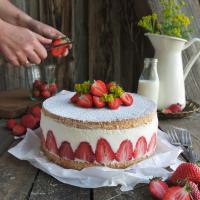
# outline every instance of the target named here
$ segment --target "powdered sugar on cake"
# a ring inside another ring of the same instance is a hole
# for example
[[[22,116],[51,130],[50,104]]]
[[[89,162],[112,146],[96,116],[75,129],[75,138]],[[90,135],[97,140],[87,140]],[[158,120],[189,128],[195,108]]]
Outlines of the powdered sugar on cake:
[[[63,91],[61,92],[55,96],[48,99],[43,103],[43,107],[48,111],[55,115],[63,117],[82,121],[93,122],[105,122],[112,121],[138,118],[143,117],[156,111],[156,105],[151,101],[143,97],[136,94],[132,94],[134,99],[134,103],[130,106],[127,107],[123,106],[116,110],[111,110],[107,108],[103,108],[99,109],[91,108],[86,109],[84,108],[78,107],[70,102],[70,98],[76,93],[68,91],[67,91]]]

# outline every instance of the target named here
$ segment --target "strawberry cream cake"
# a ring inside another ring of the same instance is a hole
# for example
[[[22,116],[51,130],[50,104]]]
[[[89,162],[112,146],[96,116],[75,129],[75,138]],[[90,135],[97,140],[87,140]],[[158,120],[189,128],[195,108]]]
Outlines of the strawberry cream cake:
[[[79,87],[75,87],[77,92],[63,91],[57,95],[50,98],[44,101],[41,116],[41,123],[42,135],[41,139],[42,149],[48,159],[66,168],[81,169],[92,166],[107,166],[113,168],[124,168],[143,160],[152,155],[156,146],[156,139],[158,124],[156,106],[153,102],[139,95],[130,93],[126,93],[122,90],[113,90],[108,87],[101,86],[101,81],[90,84],[87,90]],[[100,82],[100,87],[97,86]]]

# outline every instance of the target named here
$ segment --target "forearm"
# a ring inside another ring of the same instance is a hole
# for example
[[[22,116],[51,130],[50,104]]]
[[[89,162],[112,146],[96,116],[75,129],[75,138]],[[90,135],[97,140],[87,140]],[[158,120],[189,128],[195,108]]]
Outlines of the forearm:
[[[8,0],[0,0],[0,18],[7,22],[12,24],[15,25],[19,25],[25,27],[27,27],[28,23],[32,18],[22,11],[16,7]]]

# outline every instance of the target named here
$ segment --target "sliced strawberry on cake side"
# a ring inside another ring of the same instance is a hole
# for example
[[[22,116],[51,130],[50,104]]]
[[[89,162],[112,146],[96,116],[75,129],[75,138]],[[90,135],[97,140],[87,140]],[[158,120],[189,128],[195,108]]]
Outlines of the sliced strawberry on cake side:
[[[59,155],[62,159],[69,160],[74,160],[74,153],[71,146],[69,142],[66,141],[62,142],[62,143],[59,149]]]
[[[106,103],[100,98],[102,97],[93,96],[92,99],[93,97],[93,102],[95,106],[95,107],[100,108],[101,108],[105,107]]]
[[[92,95],[101,97],[102,96],[105,94],[109,93],[108,92],[106,85],[104,82],[100,80],[96,80],[91,86],[91,87],[90,91]]]
[[[93,163],[95,160],[95,156],[91,146],[88,142],[81,142],[78,147],[75,151],[75,158],[77,158],[81,160],[87,161],[91,163]]]
[[[93,100],[91,95],[89,94],[83,94],[79,97],[78,98],[77,102],[76,100],[76,105],[80,107],[87,108],[91,108],[93,105]]]
[[[152,136],[150,141],[148,145],[147,152],[150,154],[155,151],[156,145],[156,138],[157,136],[156,135],[158,134],[154,133],[153,136]]]
[[[125,92],[120,96],[121,102],[122,100],[123,105],[128,106],[132,105],[133,101],[133,98],[131,94]]]
[[[120,162],[128,161],[132,159],[132,154],[133,148],[132,144],[130,140],[124,140],[120,145],[120,146],[116,154],[116,160]]]
[[[56,140],[52,131],[48,131],[46,139],[46,147],[49,152],[53,154],[58,155],[59,153],[57,145]]]
[[[147,150],[147,143],[145,137],[141,136],[138,140],[135,146],[135,148],[133,152],[133,157],[136,159],[141,158],[146,154]]]
[[[111,162],[115,159],[115,155],[109,143],[103,138],[102,138],[98,140],[95,153],[96,159],[96,161],[102,164],[106,164]]]

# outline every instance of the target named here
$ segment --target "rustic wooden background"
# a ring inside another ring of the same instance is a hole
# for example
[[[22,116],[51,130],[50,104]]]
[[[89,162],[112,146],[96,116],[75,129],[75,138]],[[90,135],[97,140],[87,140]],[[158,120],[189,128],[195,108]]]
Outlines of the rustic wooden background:
[[[139,18],[154,11],[160,11],[159,0],[76,0],[12,0],[12,2],[32,16],[59,29],[71,37],[74,42],[71,56],[60,60],[55,60],[57,67],[57,80],[60,88],[73,89],[74,82],[79,82],[88,79],[103,79],[107,81],[114,80],[122,84],[125,89],[129,91],[136,91],[139,77],[142,69],[144,57],[153,57],[153,49],[147,39],[143,35],[143,31],[136,26]],[[7,90],[15,88],[21,88],[28,87],[27,80],[27,68],[17,68],[12,66],[1,58],[0,63],[0,90]],[[200,98],[200,83],[199,79],[200,75],[200,60],[198,60],[186,80],[186,90],[188,98]],[[186,1],[188,5],[185,11],[187,15],[194,15],[194,20],[192,25],[194,32],[191,37],[198,36],[200,32],[200,26],[199,22],[200,14],[200,6],[198,0]],[[183,53],[184,63],[187,63],[190,57],[195,53],[200,50],[200,44],[194,45]]]

